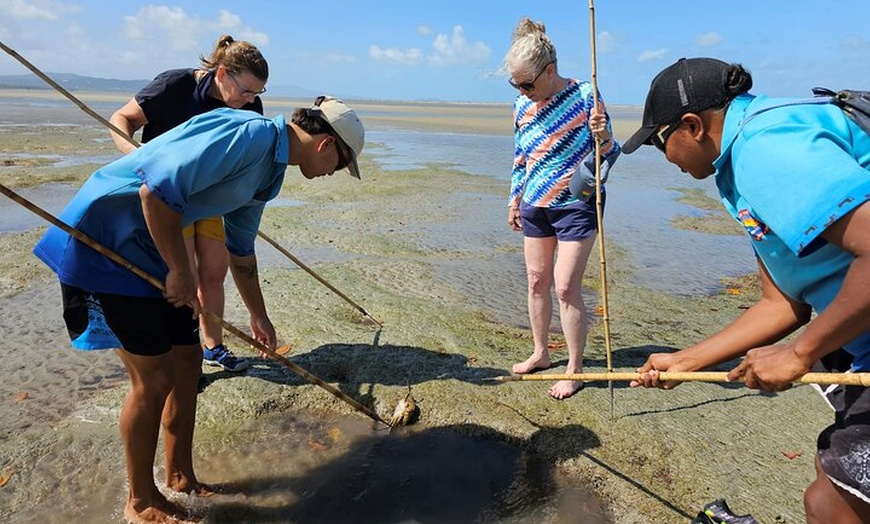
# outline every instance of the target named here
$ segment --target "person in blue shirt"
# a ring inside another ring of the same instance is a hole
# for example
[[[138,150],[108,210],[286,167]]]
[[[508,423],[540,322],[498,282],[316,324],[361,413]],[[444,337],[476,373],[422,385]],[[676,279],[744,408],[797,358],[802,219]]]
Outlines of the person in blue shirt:
[[[870,372],[870,151],[870,137],[838,107],[832,104],[804,104],[749,94],[753,77],[741,66],[710,58],[684,58],[660,72],[653,81],[646,101],[641,128],[624,144],[623,151],[630,154],[643,144],[655,145],[669,161],[699,181],[714,176],[724,207],[744,228],[757,256],[763,298],[724,329],[700,343],[674,353],[652,354],[639,370],[641,377],[630,385],[671,389],[677,383],[659,381],[660,371],[696,371],[746,355],[728,375],[729,380],[744,379],[747,387],[770,391],[783,391],[810,369]],[[835,421],[818,436],[816,463],[817,477],[803,495],[808,523],[870,523],[870,388],[837,385],[822,392],[836,411]]]
[[[210,57],[200,57],[201,67],[169,70],[160,74],[113,114],[110,121],[129,136],[142,128],[142,143],[147,142],[198,114],[222,107],[248,110],[263,114],[263,103],[259,96],[264,93],[269,74],[267,62],[257,47],[248,42],[234,40],[232,36],[223,35],[217,41]],[[195,265],[194,276],[197,280],[199,299],[208,310],[222,317],[225,303],[224,283],[228,270],[229,259],[223,222],[220,215],[199,220],[185,228],[185,239],[190,259]],[[234,355],[223,343],[223,330],[219,323],[209,317],[201,317],[200,324],[204,362],[232,372],[240,372],[248,368],[249,360]],[[127,139],[113,132],[111,136],[120,152],[128,153],[135,148]]]
[[[88,326],[87,310],[76,303],[86,293],[94,297],[122,347],[116,350],[130,377],[131,385],[120,414],[120,430],[126,453],[129,490],[124,516],[134,522],[162,522],[184,517],[183,511],[166,500],[155,485],[152,470],[161,424],[166,452],[167,487],[180,492],[209,494],[213,489],[197,480],[192,463],[192,446],[201,355],[197,317],[200,309],[195,278],[184,242],[183,227],[207,217],[223,216],[234,281],[250,313],[252,336],[270,348],[276,347],[276,331],[267,313],[259,283],[254,243],[265,204],[279,194],[287,165],[298,166],[304,178],[311,179],[346,169],[359,179],[358,157],[364,146],[364,127],[353,110],[336,98],[319,96],[311,107],[296,109],[289,124],[281,114],[272,120],[252,112],[223,108],[199,115],[149,141],[140,148],[93,173],[58,218],[165,283],[164,293],[55,226],[49,229],[33,250],[59,277],[64,299],[64,318],[72,339]]]

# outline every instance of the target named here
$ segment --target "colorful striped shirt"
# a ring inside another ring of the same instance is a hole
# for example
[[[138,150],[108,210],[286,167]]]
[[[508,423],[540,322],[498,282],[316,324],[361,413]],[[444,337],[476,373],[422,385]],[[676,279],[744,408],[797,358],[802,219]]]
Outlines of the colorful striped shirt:
[[[520,197],[531,206],[555,208],[562,207],[577,201],[569,189],[570,180],[576,173],[589,181],[584,180],[582,193],[584,198],[594,193],[594,153],[594,138],[589,129],[587,122],[593,110],[592,88],[590,83],[571,79],[566,87],[546,101],[536,103],[520,93],[514,102],[515,152],[512,172],[509,203],[518,204]],[[602,182],[606,181],[606,172],[619,154],[620,148],[617,142],[612,139],[601,145],[602,167],[601,174]],[[599,108],[605,109],[599,93]],[[610,118],[607,114],[607,128],[611,129]]]

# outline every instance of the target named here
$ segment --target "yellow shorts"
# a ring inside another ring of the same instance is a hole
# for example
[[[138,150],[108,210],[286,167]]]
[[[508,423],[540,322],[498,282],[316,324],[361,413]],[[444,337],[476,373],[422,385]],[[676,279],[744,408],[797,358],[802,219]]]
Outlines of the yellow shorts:
[[[224,227],[221,216],[200,220],[188,226],[184,229],[183,234],[185,239],[195,236],[201,236],[221,241],[225,241],[226,239]]]

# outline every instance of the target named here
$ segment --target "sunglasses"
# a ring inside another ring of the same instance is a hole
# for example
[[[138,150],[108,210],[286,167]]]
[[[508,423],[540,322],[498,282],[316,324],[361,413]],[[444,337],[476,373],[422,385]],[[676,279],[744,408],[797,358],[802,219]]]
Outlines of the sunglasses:
[[[539,78],[547,68],[549,65],[555,62],[551,61],[544,66],[538,73],[531,82],[515,83],[512,78],[508,78],[508,83],[514,88],[518,90],[523,90],[529,92],[535,91],[535,84]]]
[[[666,143],[669,137],[678,129],[682,122],[678,122],[666,125],[655,132],[650,138],[653,145],[665,154],[666,152]]]
[[[256,96],[264,94],[268,90],[264,87],[262,90],[256,91],[244,88],[238,81],[234,74],[228,74],[240,91],[242,96],[246,97],[251,96]]]

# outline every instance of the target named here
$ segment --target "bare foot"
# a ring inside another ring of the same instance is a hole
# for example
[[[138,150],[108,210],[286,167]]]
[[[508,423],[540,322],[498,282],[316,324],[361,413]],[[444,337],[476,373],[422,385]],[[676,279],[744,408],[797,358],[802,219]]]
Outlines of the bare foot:
[[[203,483],[197,481],[192,483],[181,483],[174,485],[168,485],[169,488],[176,492],[183,493],[205,498],[223,492],[220,486]]]
[[[125,519],[128,524],[187,524],[200,521],[196,520],[192,520],[180,514],[170,513],[156,507],[149,507],[142,511],[136,511],[130,504],[125,508],[124,515]]]
[[[549,395],[554,398],[560,400],[566,399],[583,389],[584,385],[583,381],[576,381],[564,380],[555,383],[548,391]]]
[[[537,357],[534,354],[524,361],[513,365],[512,368],[512,373],[517,374],[526,374],[534,371],[547,369],[552,365],[548,355]]]

